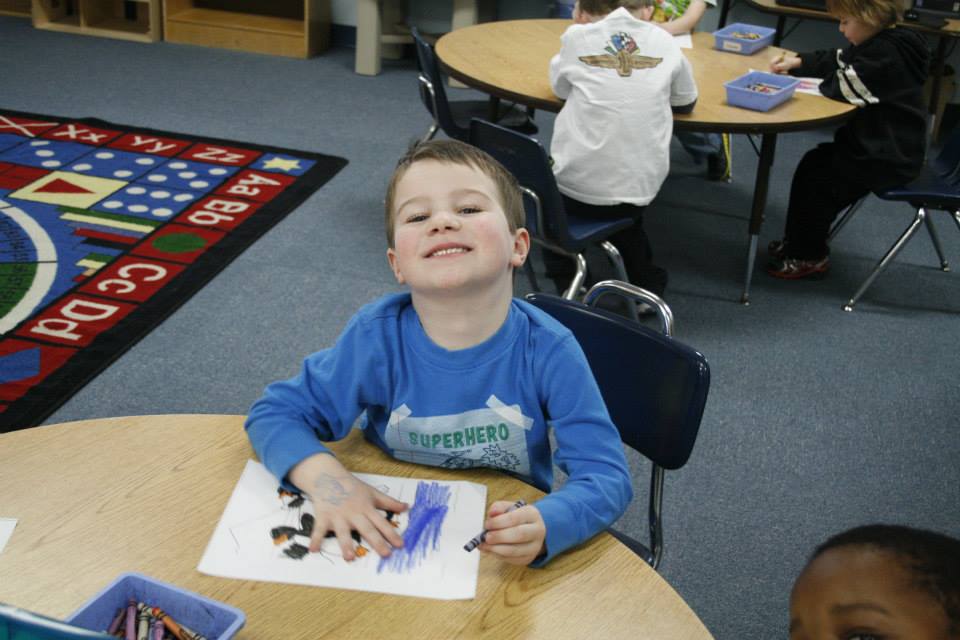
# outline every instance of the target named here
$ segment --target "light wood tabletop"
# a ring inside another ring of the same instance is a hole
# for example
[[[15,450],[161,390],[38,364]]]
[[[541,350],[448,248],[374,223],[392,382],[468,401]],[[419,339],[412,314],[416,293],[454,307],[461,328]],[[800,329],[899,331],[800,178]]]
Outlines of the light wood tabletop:
[[[552,91],[548,76],[550,59],[559,51],[561,34],[573,23],[568,20],[545,19],[541,20],[520,20],[478,24],[445,34],[436,42],[437,57],[451,76],[492,95],[547,111],[558,112],[564,104]],[[767,70],[770,60],[780,55],[784,49],[768,46],[750,57],[716,50],[712,34],[701,32],[692,36],[694,47],[682,51],[691,63],[700,96],[692,113],[675,115],[674,122],[676,128],[734,133],[780,132],[816,128],[844,120],[855,109],[850,105],[808,94],[795,94],[794,98],[765,113],[727,105],[723,83],[745,74],[752,69]]]
[[[606,532],[540,569],[511,566],[485,554],[481,559],[476,598],[465,601],[443,601],[363,592],[219,578],[201,574],[195,569],[247,460],[254,456],[242,427],[243,416],[209,415],[161,415],[102,419],[38,427],[0,435],[0,469],[4,469],[0,499],[0,516],[20,519],[0,559],[0,602],[63,619],[122,572],[135,571],[230,604],[245,612],[247,621],[238,638],[586,638],[706,640],[713,638],[694,613],[662,577]],[[490,469],[452,471],[404,463],[391,459],[356,432],[331,447],[350,470],[397,476],[481,482],[488,487],[488,501],[523,498],[533,502],[542,494],[537,489]]]
[[[693,34],[693,49],[683,49],[684,55],[690,60],[700,96],[691,114],[674,114],[674,126],[678,129],[732,133],[758,134],[762,136],[750,212],[744,283],[740,299],[743,304],[750,304],[750,289],[769,185],[769,176],[775,154],[776,138],[779,133],[818,128],[842,122],[853,114],[855,106],[816,95],[797,93],[789,100],[764,113],[727,105],[724,83],[752,70],[767,70],[771,59],[785,51],[776,47],[767,47],[749,56],[715,50],[713,34],[702,32]],[[490,95],[545,110],[558,112],[564,104],[549,87],[549,60],[559,51],[561,34],[573,23],[569,20],[516,20],[480,24],[456,30],[441,37],[436,44],[437,57],[451,76]]]

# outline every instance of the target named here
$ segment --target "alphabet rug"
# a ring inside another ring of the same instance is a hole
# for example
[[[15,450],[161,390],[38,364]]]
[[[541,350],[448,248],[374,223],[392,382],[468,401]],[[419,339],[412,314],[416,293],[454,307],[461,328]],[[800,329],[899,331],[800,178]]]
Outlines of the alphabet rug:
[[[340,171],[348,162],[340,157],[119,125],[91,118],[77,119],[0,110],[0,433],[36,425],[203,286],[248,246]]]

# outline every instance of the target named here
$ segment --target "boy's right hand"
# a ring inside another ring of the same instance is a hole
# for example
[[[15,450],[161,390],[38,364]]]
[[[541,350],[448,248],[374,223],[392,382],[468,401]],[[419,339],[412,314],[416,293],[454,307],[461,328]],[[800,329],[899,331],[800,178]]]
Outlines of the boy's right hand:
[[[331,454],[323,453],[308,457],[296,465],[289,473],[289,480],[311,499],[315,513],[315,521],[309,548],[312,553],[318,551],[328,532],[334,532],[345,560],[352,561],[357,557],[351,531],[356,531],[382,557],[389,556],[393,548],[403,547],[403,539],[378,509],[398,513],[406,510],[409,506],[371,487],[354,476]]]
[[[784,53],[770,61],[770,70],[775,73],[785,74],[801,65],[801,60],[799,56],[789,53]]]

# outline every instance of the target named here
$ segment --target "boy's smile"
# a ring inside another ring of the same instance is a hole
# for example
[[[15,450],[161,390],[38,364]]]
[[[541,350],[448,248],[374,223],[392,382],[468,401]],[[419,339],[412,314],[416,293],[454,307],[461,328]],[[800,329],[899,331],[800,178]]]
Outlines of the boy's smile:
[[[529,248],[529,236],[525,230],[510,231],[496,184],[487,175],[471,166],[422,159],[410,166],[397,184],[395,199],[397,206],[394,215],[394,247],[387,250],[388,259],[398,281],[407,284],[418,294],[431,290],[459,290],[472,287],[506,287],[512,291],[512,268],[522,265]]]

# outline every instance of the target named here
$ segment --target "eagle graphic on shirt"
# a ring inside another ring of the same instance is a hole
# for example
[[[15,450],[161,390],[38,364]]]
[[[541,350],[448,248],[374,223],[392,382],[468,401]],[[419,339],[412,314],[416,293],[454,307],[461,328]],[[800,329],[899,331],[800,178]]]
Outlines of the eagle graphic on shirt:
[[[578,58],[587,65],[605,68],[616,69],[620,77],[629,77],[635,69],[643,69],[656,67],[662,62],[662,58],[643,56],[636,52],[638,48],[634,39],[628,33],[620,32],[612,36],[608,45],[603,48],[608,53],[595,55],[582,56]]]

